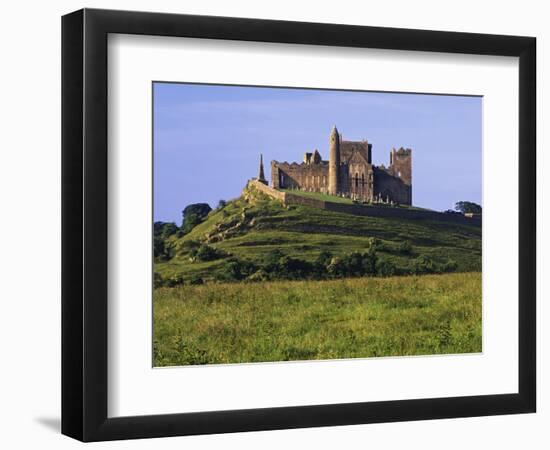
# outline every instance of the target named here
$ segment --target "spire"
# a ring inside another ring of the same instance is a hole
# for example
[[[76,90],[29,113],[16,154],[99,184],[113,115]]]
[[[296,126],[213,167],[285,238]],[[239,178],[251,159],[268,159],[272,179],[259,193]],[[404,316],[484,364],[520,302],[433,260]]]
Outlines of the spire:
[[[265,179],[263,161],[263,156],[264,155],[260,154],[260,161],[259,172],[258,181],[263,182],[261,183],[267,184],[267,182]]]

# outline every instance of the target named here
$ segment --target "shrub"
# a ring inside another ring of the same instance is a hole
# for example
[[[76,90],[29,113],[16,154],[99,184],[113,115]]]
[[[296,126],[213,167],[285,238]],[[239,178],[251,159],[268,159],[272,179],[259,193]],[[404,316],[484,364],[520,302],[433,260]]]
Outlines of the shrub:
[[[269,280],[269,276],[267,272],[265,270],[261,269],[255,272],[248,277],[247,280],[250,281],[254,282],[267,281]]]
[[[280,259],[285,256],[279,249],[275,249],[270,251],[264,256],[263,260],[263,264],[268,272],[277,271]]]
[[[340,257],[333,257],[331,260],[330,264],[327,266],[327,270],[328,274],[332,277],[340,277],[345,276],[346,272],[346,266],[344,260]]]
[[[171,259],[173,255],[173,248],[171,244],[166,242],[163,238],[159,236],[155,236],[153,239],[153,244],[154,258],[155,258],[161,261],[165,261]]]
[[[154,235],[163,238],[161,239],[166,239],[177,232],[179,229],[175,223],[171,222],[164,222],[158,221],[154,223],[154,228],[153,226]]]
[[[192,275],[189,281],[190,286],[191,285],[200,285],[204,284],[204,279],[197,275]]]
[[[438,267],[435,261],[427,255],[422,255],[417,258],[414,262],[413,270],[415,274],[434,273],[438,272]]]
[[[165,252],[164,240],[161,237],[155,236],[153,240],[153,244],[154,256],[156,258],[161,258],[164,256]]]
[[[204,244],[197,248],[195,255],[195,258],[200,261],[209,261],[213,260],[217,258],[217,253],[215,249],[208,245]]]
[[[316,260],[316,263],[321,266],[325,267],[329,265],[333,256],[331,252],[326,250],[323,250],[318,256]]]
[[[360,276],[364,274],[363,261],[363,255],[358,252],[353,252],[345,257],[343,261],[345,266],[345,274],[349,276]]]
[[[378,275],[383,277],[387,277],[395,275],[396,271],[396,266],[390,261],[385,259],[381,259],[377,261],[376,266],[376,270]]]
[[[162,287],[164,283],[164,281],[162,277],[158,272],[154,272],[153,279],[153,284],[155,289],[158,288]]]
[[[227,261],[221,269],[216,275],[216,279],[219,281],[237,281],[245,279],[257,270],[257,268],[253,263],[243,260],[239,260],[235,258]]]
[[[227,254],[222,250],[220,250],[206,244],[201,244],[196,250],[191,252],[192,256],[198,261],[211,261],[225,257]]]
[[[442,263],[441,270],[443,272],[453,272],[457,270],[458,266],[457,262],[451,259],[448,259],[443,265]]]
[[[183,278],[179,275],[174,275],[169,278],[165,279],[164,284],[165,286],[169,287],[173,287],[184,284],[183,283]]]
[[[375,250],[379,247],[381,246],[381,241],[380,239],[375,237],[371,237],[370,239],[369,237],[369,249],[373,249]]]
[[[375,275],[377,272],[376,268],[377,260],[377,255],[375,249],[371,248],[368,252],[364,253],[362,256],[363,275]]]
[[[295,279],[306,278],[310,276],[313,272],[313,265],[307,261],[287,256],[283,256],[279,261],[276,270],[277,274],[282,278],[289,279]]]
[[[409,254],[412,252],[412,246],[410,242],[408,241],[403,241],[399,244],[398,249],[398,251],[399,253],[408,255]]]
[[[190,256],[194,256],[201,245],[200,241],[194,240],[187,240],[189,241],[185,241],[181,244],[180,249],[181,253],[185,254],[186,253],[190,254]]]

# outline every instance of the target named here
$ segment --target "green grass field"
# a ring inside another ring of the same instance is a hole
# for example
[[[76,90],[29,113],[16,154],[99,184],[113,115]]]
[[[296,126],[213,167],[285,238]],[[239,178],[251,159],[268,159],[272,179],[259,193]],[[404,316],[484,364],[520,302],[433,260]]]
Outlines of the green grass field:
[[[198,286],[185,285],[173,288],[154,289],[154,365],[159,366],[353,358],[482,352],[482,333],[481,272],[383,278],[354,278],[325,281],[277,281],[261,283],[209,283]]]

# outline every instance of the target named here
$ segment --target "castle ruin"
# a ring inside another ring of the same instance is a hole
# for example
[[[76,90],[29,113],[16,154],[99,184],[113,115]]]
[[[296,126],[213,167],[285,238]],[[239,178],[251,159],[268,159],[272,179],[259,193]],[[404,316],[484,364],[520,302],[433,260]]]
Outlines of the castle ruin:
[[[318,150],[310,153],[305,153],[303,162],[299,164],[295,162],[291,163],[275,161],[271,161],[271,184],[273,188],[307,191],[345,197],[364,202],[412,205],[412,151],[408,148],[392,149],[390,153],[390,162],[387,168],[383,165],[379,166],[372,165],[372,145],[366,141],[344,141],[335,126],[329,137],[329,161],[323,160]],[[267,185],[263,170],[263,160],[261,158],[259,180]]]

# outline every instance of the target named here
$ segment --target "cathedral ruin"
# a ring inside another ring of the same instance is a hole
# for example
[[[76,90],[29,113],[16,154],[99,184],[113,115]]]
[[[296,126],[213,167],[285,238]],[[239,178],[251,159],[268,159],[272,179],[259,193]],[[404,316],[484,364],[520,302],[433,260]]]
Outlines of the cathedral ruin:
[[[278,189],[300,190],[350,198],[360,202],[412,205],[412,152],[410,148],[391,149],[389,167],[372,165],[372,145],[365,140],[361,141],[344,141],[335,126],[329,137],[329,161],[323,160],[318,150],[305,153],[303,163],[271,161],[271,184],[273,188]],[[258,181],[266,183],[263,168],[263,161],[261,160]]]

